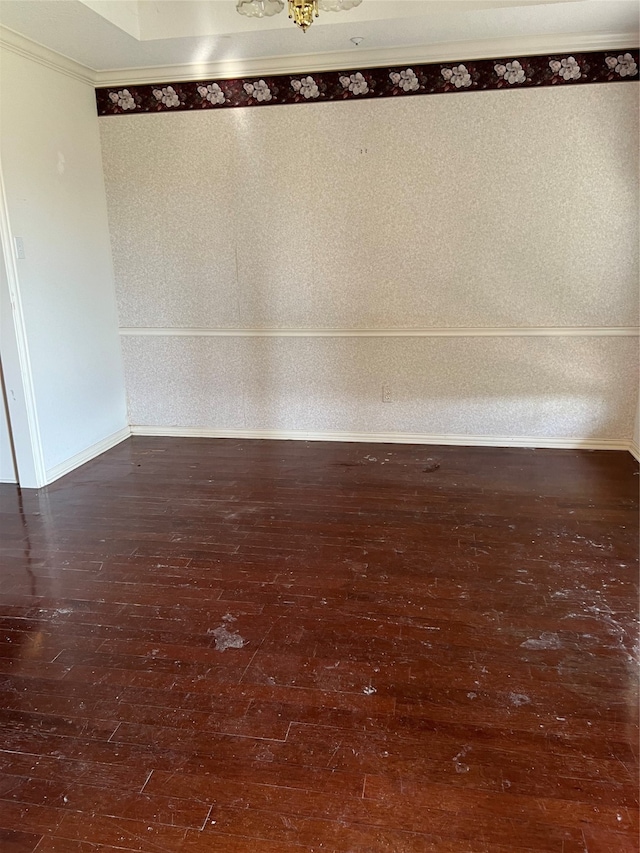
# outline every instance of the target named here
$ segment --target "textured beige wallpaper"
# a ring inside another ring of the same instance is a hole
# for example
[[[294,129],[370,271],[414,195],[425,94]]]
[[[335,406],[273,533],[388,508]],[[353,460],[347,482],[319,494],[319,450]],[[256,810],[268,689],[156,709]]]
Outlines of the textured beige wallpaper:
[[[450,96],[103,118],[100,122],[121,327],[257,329],[626,326],[638,323],[638,85],[628,84],[465,94]],[[180,338],[126,337],[125,343],[131,423],[229,428],[289,429],[630,438],[637,385],[636,340],[627,338]],[[393,403],[380,404],[382,381],[392,385]]]
[[[122,326],[311,327],[628,325],[638,318],[638,239],[638,86],[629,84],[485,93],[373,101],[104,118],[100,122]]]
[[[438,434],[602,438],[630,437],[633,432],[638,353],[636,338],[540,338],[299,338],[123,337],[131,422],[137,425],[286,430],[423,433]],[[389,383],[393,402],[382,403],[382,383]]]

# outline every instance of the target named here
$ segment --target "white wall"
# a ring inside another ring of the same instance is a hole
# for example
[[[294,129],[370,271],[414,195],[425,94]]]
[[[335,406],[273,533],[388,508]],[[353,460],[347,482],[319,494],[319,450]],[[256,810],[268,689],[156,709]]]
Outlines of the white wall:
[[[1,364],[0,367],[0,483],[16,483],[16,475],[10,438],[9,427],[5,396],[1,374]]]
[[[26,258],[16,263],[37,416],[47,480],[127,427],[126,408],[121,358],[118,338],[113,278],[94,91],[91,85],[6,49],[1,51],[0,80],[2,165],[11,233],[24,238]]]
[[[636,84],[612,84],[273,107],[102,118],[100,122],[121,327],[127,328],[123,339],[131,423],[146,429],[259,430],[409,434],[615,441],[631,440],[638,386],[637,336],[612,336],[612,329],[638,323],[638,93]],[[551,330],[548,337],[525,337],[520,333],[531,326]],[[406,328],[425,330],[426,338],[397,337]],[[453,326],[459,337],[427,337]],[[390,385],[391,403],[382,403],[382,383]],[[338,337],[316,336],[322,329],[341,329]],[[356,337],[363,330],[380,330],[379,337]],[[234,330],[254,330],[248,335],[226,336]],[[274,338],[251,337],[268,330]]]

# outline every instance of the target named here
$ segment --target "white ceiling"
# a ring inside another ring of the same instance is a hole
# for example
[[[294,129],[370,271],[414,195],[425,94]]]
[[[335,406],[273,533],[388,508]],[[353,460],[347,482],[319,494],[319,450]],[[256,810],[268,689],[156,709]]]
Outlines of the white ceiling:
[[[284,12],[271,18],[247,18],[236,13],[234,0],[24,0],[1,0],[0,25],[102,74],[103,82],[118,81],[118,69],[182,68],[181,78],[201,74],[204,69],[233,72],[250,62],[254,74],[264,65],[264,73],[285,70],[288,62],[309,70],[361,64],[384,64],[386,56],[409,61],[476,58],[512,52],[540,52],[634,46],[638,41],[640,7],[637,0],[364,0],[359,7],[342,13],[322,13],[306,34],[295,27]],[[364,39],[357,49],[349,40],[355,36]]]

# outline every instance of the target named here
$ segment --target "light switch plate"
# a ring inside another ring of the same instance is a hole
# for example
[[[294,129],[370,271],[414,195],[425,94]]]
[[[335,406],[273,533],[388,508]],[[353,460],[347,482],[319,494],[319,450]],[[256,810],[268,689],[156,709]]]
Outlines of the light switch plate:
[[[14,242],[16,258],[19,259],[25,259],[26,257],[23,237],[19,236],[14,236]]]

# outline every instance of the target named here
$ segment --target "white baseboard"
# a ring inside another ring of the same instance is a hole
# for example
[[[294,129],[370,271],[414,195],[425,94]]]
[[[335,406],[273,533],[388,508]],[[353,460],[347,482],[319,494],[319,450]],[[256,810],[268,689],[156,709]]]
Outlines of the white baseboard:
[[[628,448],[630,453],[634,456],[634,458],[640,462],[640,447],[633,439],[629,444]]]
[[[0,484],[2,484],[17,485],[17,481],[16,479],[0,478]]]
[[[187,427],[131,426],[131,435],[152,436],[290,440],[346,442],[471,446],[545,448],[608,450],[630,450],[629,440],[616,440],[568,437],[553,438],[526,436],[483,436],[461,435],[438,435],[403,433],[362,433],[325,431],[222,429]]]
[[[46,485],[49,485],[58,479],[84,464],[88,462],[130,437],[131,431],[130,427],[125,427],[98,442],[86,449],[53,467],[46,470]]]

